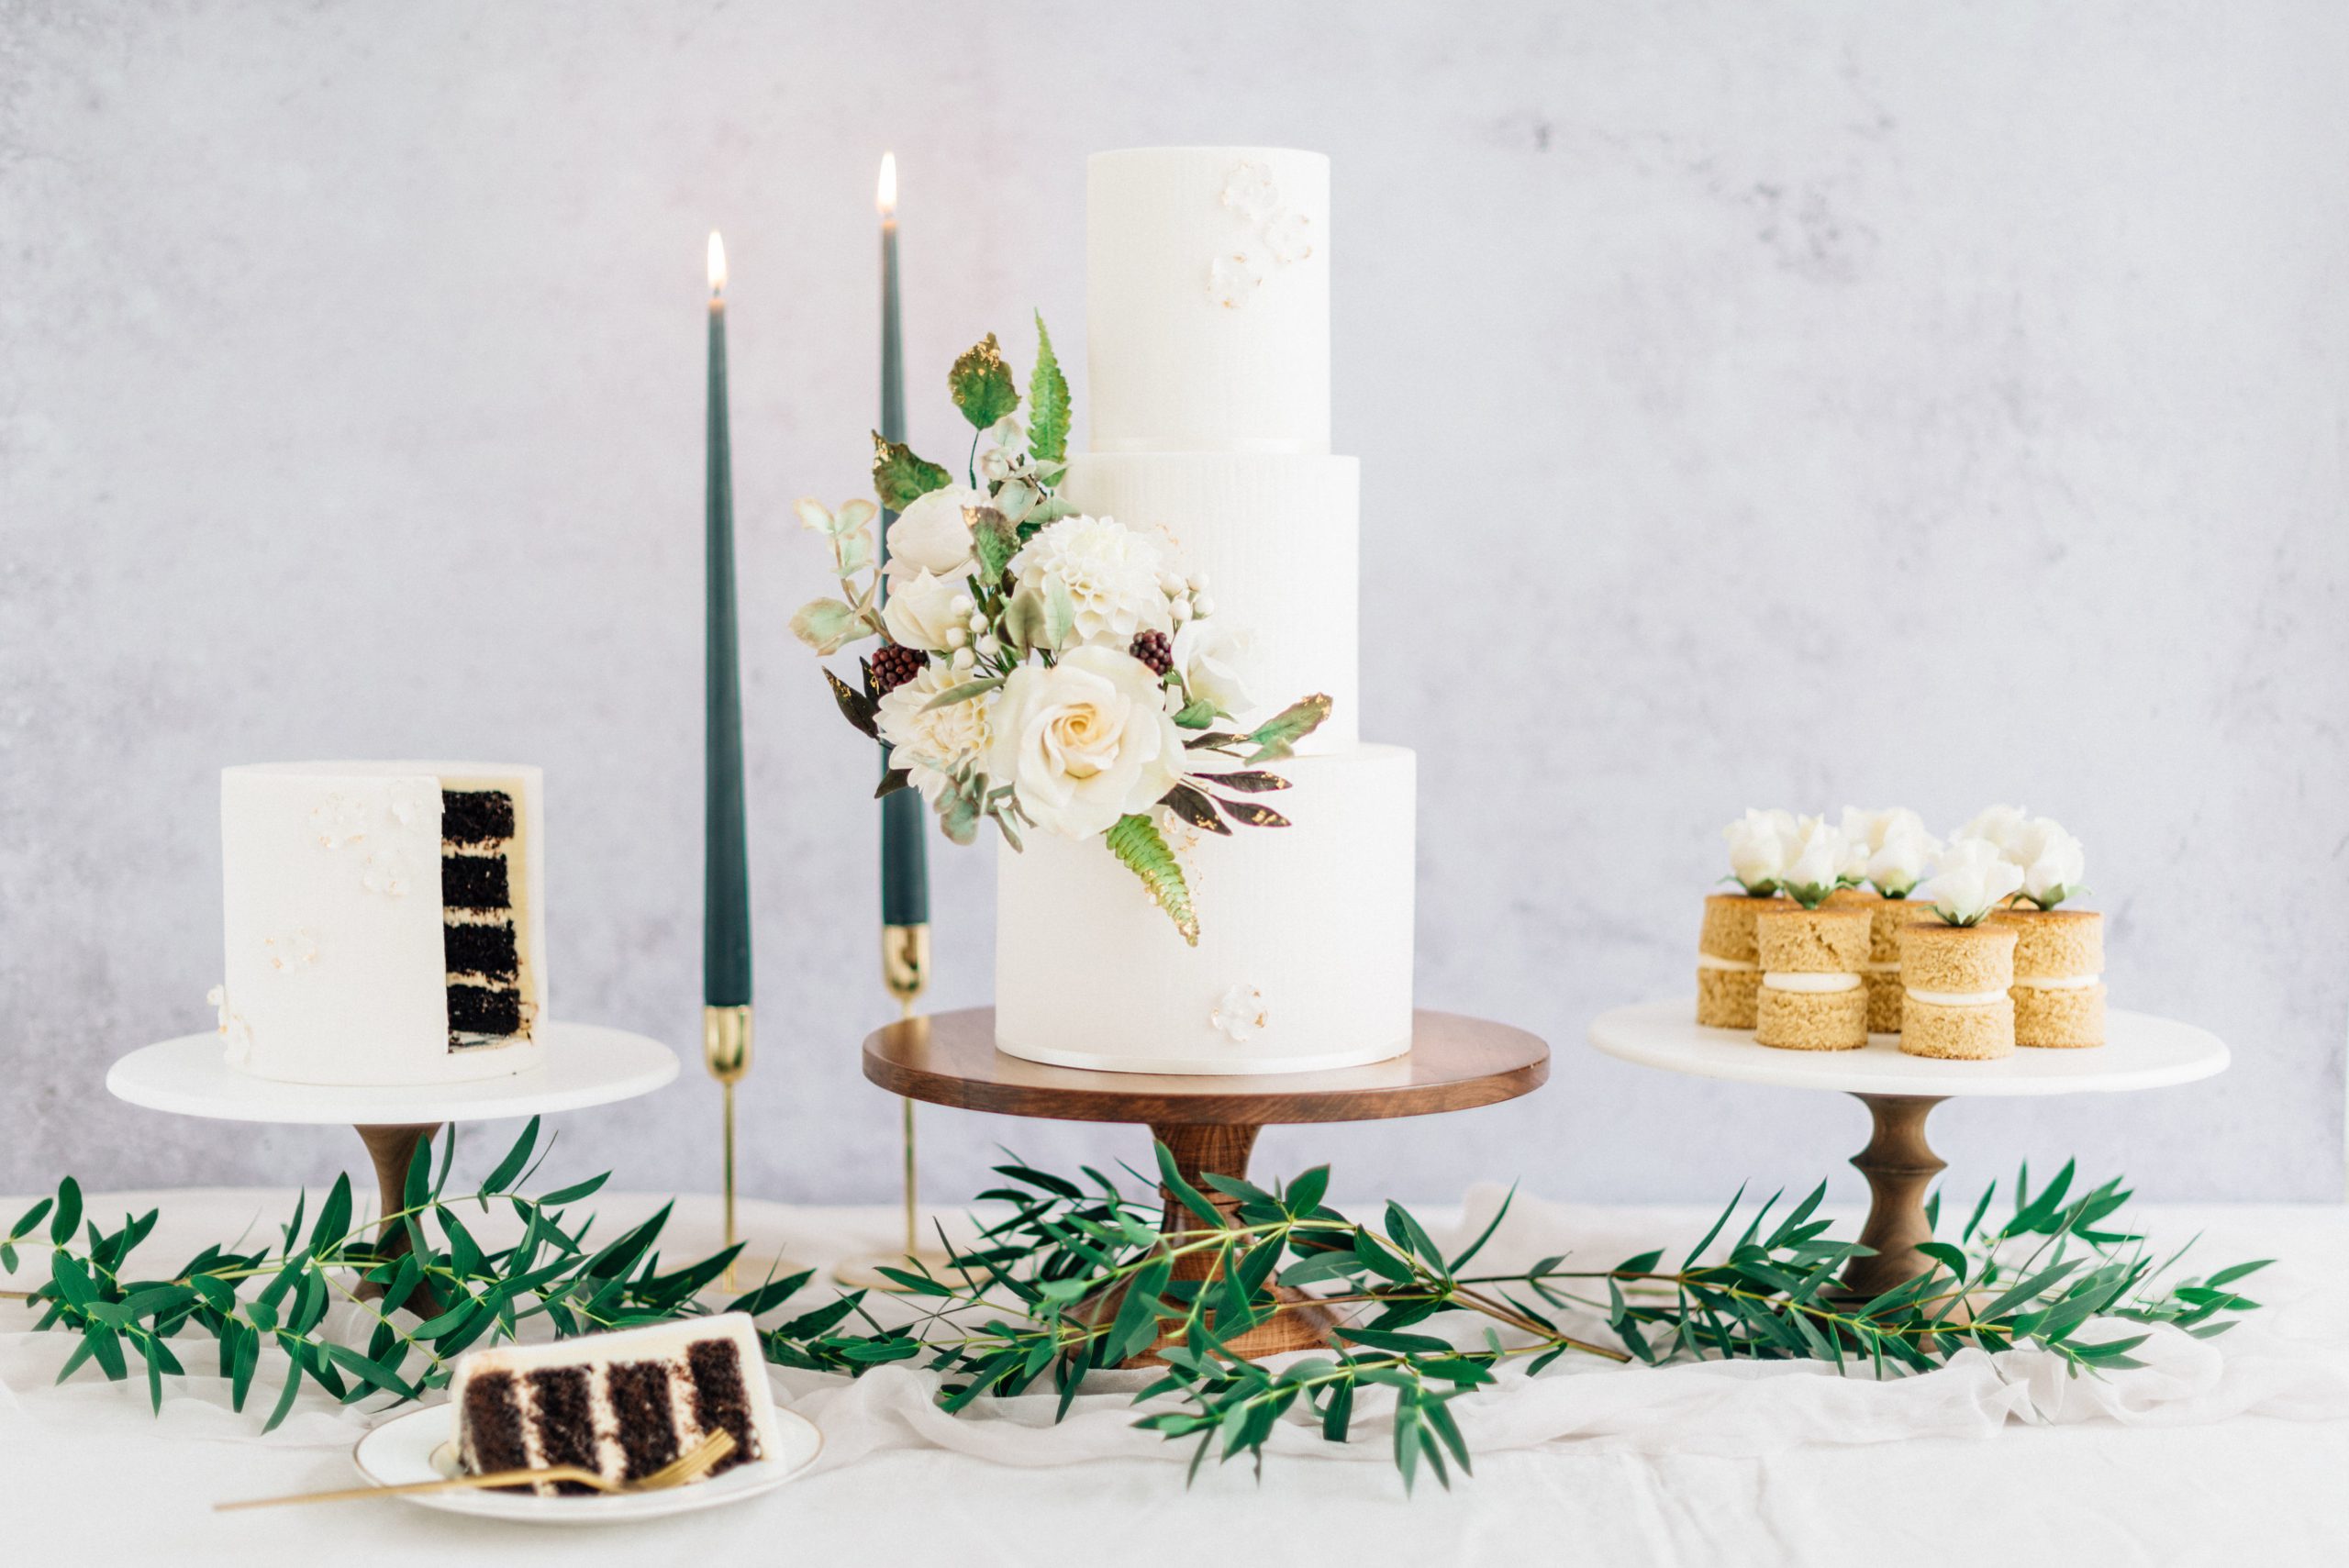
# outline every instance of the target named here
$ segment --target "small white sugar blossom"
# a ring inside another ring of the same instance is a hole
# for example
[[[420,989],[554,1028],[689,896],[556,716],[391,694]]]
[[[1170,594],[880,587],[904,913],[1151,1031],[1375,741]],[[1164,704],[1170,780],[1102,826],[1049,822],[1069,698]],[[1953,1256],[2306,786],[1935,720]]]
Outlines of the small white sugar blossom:
[[[1914,891],[1911,898],[1930,905],[1943,920],[1954,926],[1974,926],[2022,886],[2022,871],[2005,859],[1998,845],[1987,839],[1971,838],[1954,841],[1937,861],[1932,877]]]
[[[1264,268],[1256,256],[1245,249],[1236,249],[1217,254],[1208,264],[1208,292],[1210,302],[1226,308],[1236,308],[1248,302],[1264,282]]]
[[[1776,891],[1788,857],[1789,846],[1797,831],[1797,818],[1787,811],[1748,808],[1742,817],[1727,825],[1721,832],[1729,846],[1731,874],[1751,895],[1769,895]]]
[[[1268,1011],[1261,988],[1242,983],[1235,983],[1224,992],[1210,1013],[1210,1026],[1236,1043],[1244,1043],[1268,1028]]]
[[[927,704],[959,681],[948,668],[933,663],[879,699],[876,723],[884,740],[893,748],[891,762],[907,772],[909,783],[934,809],[941,796],[952,790],[956,773],[984,760],[991,739],[990,699],[981,696],[930,710]]]
[[[1006,415],[984,432],[989,444],[979,452],[976,466],[980,478],[992,482],[1006,481],[1026,473],[1034,465],[1026,447],[1027,436],[1016,415]]]
[[[1222,204],[1249,220],[1262,220],[1272,216],[1281,205],[1281,195],[1275,175],[1270,166],[1258,160],[1246,160],[1238,163],[1229,173],[1221,196]]]
[[[1080,646],[1108,645],[1122,651],[1139,631],[1172,629],[1168,601],[1158,582],[1165,562],[1157,541],[1111,518],[1079,515],[1054,521],[1030,539],[1010,561],[1008,570],[1021,589],[1047,600],[1063,592],[1073,615],[1071,641]]]
[[[1839,885],[1847,859],[1846,845],[1841,831],[1818,816],[1798,817],[1796,831],[1787,847],[1787,857],[1778,882],[1786,892],[1807,907],[1814,907]]]

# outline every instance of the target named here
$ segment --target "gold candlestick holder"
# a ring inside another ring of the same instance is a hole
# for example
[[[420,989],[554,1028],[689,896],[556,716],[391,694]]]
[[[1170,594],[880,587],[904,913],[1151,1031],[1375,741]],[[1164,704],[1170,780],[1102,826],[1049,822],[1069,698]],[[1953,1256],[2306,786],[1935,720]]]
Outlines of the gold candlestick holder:
[[[904,1268],[910,1262],[937,1274],[947,1268],[951,1258],[943,1249],[921,1246],[918,1209],[916,1111],[912,1098],[901,1099],[901,1153],[903,1189],[903,1246],[900,1251],[847,1259],[834,1267],[834,1277],[842,1287],[902,1293],[905,1287],[880,1272],[883,1266]],[[882,930],[883,974],[885,987],[899,1005],[902,1018],[913,1018],[918,1002],[926,990],[930,972],[930,932],[927,923],[883,926]]]
[[[705,1006],[705,1064],[722,1088],[722,1188],[724,1246],[731,1248],[740,1240],[737,1225],[736,1086],[747,1075],[752,1062],[753,1029],[752,1007],[748,1006]],[[738,1288],[738,1267],[730,1262],[723,1277],[723,1287],[729,1292]]]

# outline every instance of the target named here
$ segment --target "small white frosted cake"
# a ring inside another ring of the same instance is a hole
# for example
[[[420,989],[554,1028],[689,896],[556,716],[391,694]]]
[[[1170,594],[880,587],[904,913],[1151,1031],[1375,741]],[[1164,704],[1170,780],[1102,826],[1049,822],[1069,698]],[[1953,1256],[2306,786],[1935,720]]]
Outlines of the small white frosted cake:
[[[214,996],[230,1063],[261,1077],[316,1084],[398,1085],[461,1081],[513,1073],[540,1064],[547,1010],[543,927],[541,776],[537,767],[494,763],[325,762],[229,767],[221,775],[226,979]]]
[[[460,1466],[469,1474],[573,1464],[617,1483],[650,1475],[721,1430],[734,1438],[735,1449],[709,1474],[763,1459],[775,1451],[775,1420],[771,1390],[752,1321],[746,1314],[731,1313],[526,1346],[498,1346],[461,1356],[451,1381]],[[592,1491],[578,1483],[534,1483],[531,1489],[542,1495]]]

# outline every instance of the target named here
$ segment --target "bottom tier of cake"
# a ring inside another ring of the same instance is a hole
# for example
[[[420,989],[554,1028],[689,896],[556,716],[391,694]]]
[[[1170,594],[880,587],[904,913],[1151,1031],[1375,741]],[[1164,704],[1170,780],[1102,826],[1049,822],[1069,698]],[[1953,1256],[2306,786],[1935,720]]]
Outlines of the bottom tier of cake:
[[[1290,819],[1288,828],[1235,828],[1229,838],[1177,828],[1200,928],[1197,946],[1189,946],[1136,879],[1100,842],[1030,834],[1024,852],[999,854],[996,1018],[999,1050],[1046,1064],[1114,1072],[1252,1075],[1319,1071],[1389,1060],[1410,1049],[1414,933],[1416,755],[1405,748],[1358,745],[1334,753],[1291,758],[1272,768],[1291,782],[1289,790],[1256,797]]]

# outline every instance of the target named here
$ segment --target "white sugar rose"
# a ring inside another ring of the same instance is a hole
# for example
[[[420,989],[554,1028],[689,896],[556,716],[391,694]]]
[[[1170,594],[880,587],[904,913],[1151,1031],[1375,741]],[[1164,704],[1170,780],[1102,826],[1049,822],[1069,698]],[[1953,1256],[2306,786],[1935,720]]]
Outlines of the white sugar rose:
[[[1008,677],[993,715],[988,772],[995,782],[1013,784],[1019,807],[1040,828],[1078,840],[1105,831],[1122,816],[1147,810],[1180,780],[1184,753],[1183,738],[1163,706],[1159,678],[1138,660],[1111,647],[1074,649],[1052,665],[1024,664]]]
[[[909,782],[934,808],[941,795],[950,789],[955,773],[984,760],[991,740],[990,696],[981,696],[931,710],[926,706],[934,697],[961,682],[961,674],[933,662],[913,678],[892,690],[878,701],[877,725],[883,740],[892,748],[891,762],[907,771]]]
[[[1921,818],[1916,812],[1904,808],[1890,808],[1872,811],[1847,806],[1842,809],[1841,826],[1843,835],[1872,855],[1893,838],[1906,834],[1925,836],[1927,831]]]
[[[1172,658],[1192,698],[1208,700],[1219,712],[1237,716],[1252,706],[1247,682],[1254,664],[1254,639],[1252,632],[1231,627],[1215,617],[1187,619],[1175,633],[1172,644]]]
[[[949,633],[960,632],[967,638],[968,611],[956,612],[953,602],[965,592],[959,578],[940,577],[923,569],[906,578],[893,582],[883,607],[883,620],[893,640],[908,647],[930,651],[943,651],[953,646]]]
[[[1781,886],[1805,907],[1814,907],[1837,887],[1847,858],[1845,841],[1840,830],[1827,823],[1822,817],[1806,816],[1799,818],[1794,837],[1787,842],[1786,862],[1778,879]]]
[[[1166,563],[1157,541],[1110,518],[1076,515],[1053,522],[1032,538],[1009,562],[1008,570],[1020,587],[1049,602],[1055,588],[1063,592],[1073,615],[1071,642],[1083,645],[1106,645],[1123,651],[1138,631],[1172,629],[1168,597],[1159,580]]]
[[[1796,818],[1789,813],[1779,810],[1764,811],[1749,807],[1742,818],[1724,827],[1722,833],[1729,845],[1731,875],[1750,895],[1767,895],[1776,892],[1787,862],[1788,843],[1796,831]]]
[[[2085,852],[2080,841],[2050,817],[2036,817],[2026,823],[2004,846],[2004,857],[2021,870],[2023,876],[2021,892],[2041,908],[2052,908],[2081,891],[2085,874]]]
[[[2022,885],[2022,871],[2003,858],[1997,845],[1985,838],[1963,839],[1950,845],[1937,862],[1932,877],[1913,892],[1912,898],[1930,905],[1948,924],[1973,927]]]
[[[955,485],[927,493],[915,500],[885,531],[892,579],[909,578],[922,572],[955,582],[968,574],[972,568],[973,537],[964,508],[987,506],[990,499],[981,491]]]
[[[1919,826],[1894,830],[1867,858],[1866,880],[1887,897],[1907,897],[1943,852],[1943,845]]]

